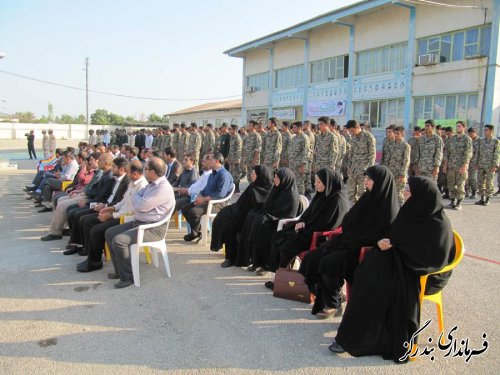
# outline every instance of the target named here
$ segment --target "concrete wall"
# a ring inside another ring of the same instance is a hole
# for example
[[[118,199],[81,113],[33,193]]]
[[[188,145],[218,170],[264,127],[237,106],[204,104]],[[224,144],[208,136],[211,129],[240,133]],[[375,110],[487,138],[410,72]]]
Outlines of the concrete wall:
[[[31,130],[35,131],[35,140],[41,140],[42,136],[42,130],[52,129],[57,139],[83,140],[88,139],[88,130],[93,129],[95,130],[100,129],[112,130],[123,127],[119,126],[114,126],[92,125],[88,126],[84,124],[42,124],[20,123],[0,123],[0,139],[9,139],[13,140],[18,139],[25,139],[27,138],[23,135]]]
[[[256,49],[246,53],[245,73],[244,71],[245,76],[266,72],[269,70],[269,51],[265,49]]]
[[[311,31],[310,36],[310,62],[326,59],[332,57],[343,55],[347,55],[349,52],[349,28],[344,26],[334,25],[328,25]]]

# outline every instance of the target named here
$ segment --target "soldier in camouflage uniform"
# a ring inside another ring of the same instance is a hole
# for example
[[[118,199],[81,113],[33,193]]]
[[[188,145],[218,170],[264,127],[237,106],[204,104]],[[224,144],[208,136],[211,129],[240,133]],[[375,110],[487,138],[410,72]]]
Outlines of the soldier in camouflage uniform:
[[[315,178],[315,174],[312,172],[312,168],[313,158],[315,147],[315,135],[311,129],[311,125],[309,121],[304,121],[303,130],[304,134],[309,137],[309,152],[307,158],[306,173],[309,177],[305,182],[305,191],[308,196],[312,191],[312,182]]]
[[[386,159],[386,164],[393,176],[395,183],[396,190],[400,204],[404,204],[404,193],[407,180],[407,176],[410,163],[410,158],[411,148],[404,138],[404,126],[395,126],[393,130],[394,141],[391,143],[388,155],[388,159]]]
[[[453,209],[460,210],[461,208],[461,202],[465,196],[465,184],[467,180],[467,174],[468,166],[473,154],[472,141],[465,133],[465,124],[461,121],[456,122],[456,134],[450,138],[443,161],[444,165],[443,169],[447,177],[447,187],[451,201],[448,207]]]
[[[153,140],[151,147],[154,149],[159,149],[159,145],[161,141],[162,137],[162,129],[155,129],[153,132],[154,139]]]
[[[180,136],[181,132],[180,134],[179,124],[175,123],[173,125],[172,144],[172,148],[176,155],[178,156],[179,144]]]
[[[319,133],[315,138],[315,147],[312,171],[315,173],[319,170],[328,167],[335,170],[336,165],[339,152],[339,147],[338,140],[334,133],[329,130],[329,118],[325,116],[318,117]]]
[[[365,191],[364,182],[364,171],[375,163],[376,151],[376,141],[374,137],[370,132],[361,130],[360,126],[356,120],[349,120],[346,125],[351,135],[350,144],[350,148],[348,158],[348,175],[349,197],[353,205]]]
[[[351,138],[352,138],[347,128],[345,126],[342,130],[341,135],[344,139],[345,140],[346,152],[342,160],[342,166],[341,171],[343,178],[344,183],[346,183],[348,179],[349,173],[348,175],[349,156],[351,148]]]
[[[425,123],[424,133],[419,140],[419,148],[416,174],[420,176],[424,176],[432,178],[436,183],[443,156],[443,143],[442,138],[434,133],[435,124],[433,120],[427,120]]]
[[[478,169],[478,178],[479,192],[482,198],[474,204],[488,206],[490,199],[494,192],[494,180],[496,172],[500,163],[500,141],[493,137],[494,125],[485,125],[484,130],[484,138],[480,140],[476,164]]]
[[[245,156],[245,164],[247,171],[247,179],[249,182],[251,181],[250,176],[254,166],[260,164],[260,155],[262,148],[262,140],[260,136],[256,131],[256,127],[258,124],[256,121],[250,120],[247,126],[247,136],[245,142],[245,148],[244,152]]]
[[[240,128],[238,132],[242,141],[241,163],[240,166],[241,175],[240,180],[242,177],[247,175],[247,171],[245,163],[245,147],[247,136],[246,130],[244,127]]]
[[[229,130],[230,138],[229,153],[226,161],[229,165],[229,171],[233,177],[233,181],[235,185],[235,193],[239,193],[240,191],[239,187],[241,174],[241,170],[240,168],[241,162],[242,142],[241,138],[238,133],[238,125],[231,125]]]
[[[187,153],[187,149],[190,135],[186,128],[185,124],[181,124],[180,129],[180,133],[178,147],[177,157],[179,160],[183,160],[184,155]]]
[[[282,124],[281,128],[282,144],[282,150],[280,158],[280,167],[287,167],[289,166],[288,157],[288,153],[291,142],[293,135],[290,130],[290,125],[288,121],[283,121]]]
[[[167,148],[172,148],[173,135],[170,130],[170,128],[171,127],[167,126],[164,131],[164,133],[160,146],[160,150],[164,150]]]
[[[468,135],[472,141],[473,151],[473,155],[470,161],[468,169],[468,178],[466,186],[466,197],[469,197],[471,199],[477,199],[478,177],[477,161],[477,157],[479,146],[480,138],[478,137],[476,129],[470,127],[468,130]]]
[[[386,136],[383,141],[382,151],[380,165],[383,165],[388,166],[388,161],[390,158],[390,153],[391,147],[394,141],[394,134],[393,132],[396,126],[394,125],[390,125],[385,129],[386,135]]]
[[[282,138],[280,132],[276,128],[277,124],[276,122],[276,118],[273,117],[269,119],[268,126],[269,131],[265,134],[263,142],[266,146],[263,156],[263,164],[269,167],[274,169],[278,168],[280,157],[282,150]]]
[[[190,124],[190,134],[188,140],[187,150],[187,154],[189,154],[193,157],[194,165],[198,165],[200,158],[200,153],[202,142],[202,137],[198,130],[198,125],[194,122]]]
[[[199,167],[201,171],[202,169],[202,160],[205,155],[215,152],[215,135],[211,128],[213,128],[212,124],[208,123],[204,128],[204,137],[202,143],[200,155],[200,160]]]
[[[418,158],[419,146],[419,142],[421,135],[421,128],[417,126],[418,127],[414,127],[412,137],[409,139],[408,144],[409,144],[411,148],[410,159],[410,165],[409,172],[410,176],[414,176],[416,171]]]
[[[290,144],[288,157],[289,167],[295,174],[297,187],[299,194],[304,195],[305,193],[305,180],[309,180],[309,173],[307,173],[308,154],[310,153],[309,137],[302,132],[302,122],[293,122],[292,129],[294,136]]]
[[[329,129],[334,135],[336,137],[336,141],[338,145],[338,154],[336,160],[335,168],[334,169],[340,173],[341,173],[342,167],[342,163],[347,150],[346,147],[346,142],[344,137],[340,134],[339,130],[339,126],[334,119],[330,119]]]
[[[220,137],[221,135],[219,127],[218,129],[217,127],[214,131],[215,142],[214,143],[215,151],[218,152],[220,151]]]
[[[261,122],[258,122],[256,126],[256,132],[260,135],[262,142],[261,151],[260,156],[261,154],[261,161],[263,164],[264,160],[264,156],[266,151],[266,143],[265,145],[267,131],[266,130],[264,126],[263,126]]]
[[[450,199],[449,193],[447,185],[447,174],[444,169],[445,163],[442,162],[439,172],[437,181],[438,187],[444,193],[443,198],[446,199]],[[451,136],[453,135],[452,127],[441,127],[440,131],[443,142],[443,162],[447,154],[447,150]]]

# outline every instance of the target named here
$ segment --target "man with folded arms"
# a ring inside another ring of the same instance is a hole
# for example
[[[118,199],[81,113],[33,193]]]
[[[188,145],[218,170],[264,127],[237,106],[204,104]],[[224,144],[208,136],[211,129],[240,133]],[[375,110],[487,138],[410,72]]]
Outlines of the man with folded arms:
[[[121,279],[115,285],[116,288],[123,288],[131,285],[134,283],[131,264],[129,246],[137,242],[138,226],[142,224],[156,223],[168,217],[173,213],[175,202],[173,190],[170,184],[165,177],[166,170],[166,166],[163,160],[157,157],[151,157],[145,167],[145,176],[149,183],[146,187],[132,196],[132,208],[134,220],[123,224],[112,227],[106,230],[105,235],[105,239],[109,246],[115,272],[107,276],[112,279]],[[165,224],[146,230],[144,234],[144,242],[150,242],[157,241],[164,239],[168,225],[164,223]]]
[[[130,162],[127,168],[127,174],[130,182],[122,200],[114,205],[103,208],[96,215],[87,215],[82,218],[80,225],[83,235],[84,242],[88,258],[77,265],[77,271],[82,272],[90,272],[102,268],[102,256],[105,243],[105,233],[107,229],[120,224],[120,217],[123,215],[132,215],[133,208],[132,205],[132,198],[134,194],[145,187],[148,183],[143,174],[143,164],[138,160]]]
[[[182,195],[180,190],[188,191],[189,187],[200,178],[197,170],[195,167],[195,159],[189,154],[185,154],[183,162],[183,170],[179,177],[172,185],[175,195],[176,203],[175,207],[175,211],[178,211],[184,204],[189,203],[190,199],[190,195]]]

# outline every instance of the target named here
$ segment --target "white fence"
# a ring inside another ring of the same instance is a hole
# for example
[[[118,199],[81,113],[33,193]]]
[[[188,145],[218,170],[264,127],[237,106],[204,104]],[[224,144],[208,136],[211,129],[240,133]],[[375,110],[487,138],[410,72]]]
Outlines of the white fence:
[[[52,129],[57,139],[80,140],[88,139],[88,130],[92,129],[96,130],[101,129],[113,130],[119,128],[123,128],[120,126],[104,125],[90,125],[88,126],[84,124],[43,124],[21,123],[0,123],[0,139],[7,140],[15,140],[26,139],[25,134],[34,129],[36,140],[41,140],[42,136],[42,130]]]

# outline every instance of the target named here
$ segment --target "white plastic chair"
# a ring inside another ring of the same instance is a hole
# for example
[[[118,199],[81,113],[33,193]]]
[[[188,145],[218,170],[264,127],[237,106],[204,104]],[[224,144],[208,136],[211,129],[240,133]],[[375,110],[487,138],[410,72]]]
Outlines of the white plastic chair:
[[[295,221],[299,220],[302,214],[294,218],[283,219],[279,220],[278,224],[277,231],[281,231],[285,225],[289,222]],[[302,209],[302,213],[307,209],[309,205],[309,201],[305,196],[301,195],[300,196],[300,201]]]
[[[171,277],[170,269],[165,238],[167,233],[173,209],[171,210],[163,220],[155,223],[138,225],[137,243],[130,245],[130,254],[134,283],[136,287],[140,286],[139,257],[140,248],[148,247],[152,253],[154,267],[159,267],[158,251],[161,251],[164,260],[167,277]],[[144,234],[145,230],[160,226],[166,223],[166,229],[165,236],[160,240],[152,242],[143,242]]]
[[[207,213],[202,216],[200,221],[201,227],[201,245],[207,246],[208,242],[208,228],[210,224],[210,220],[214,219],[217,213],[212,213],[212,208],[214,204],[218,204],[230,201],[234,193],[235,189],[235,186],[233,182],[232,187],[229,195],[223,199],[215,200],[211,200],[208,202]]]

